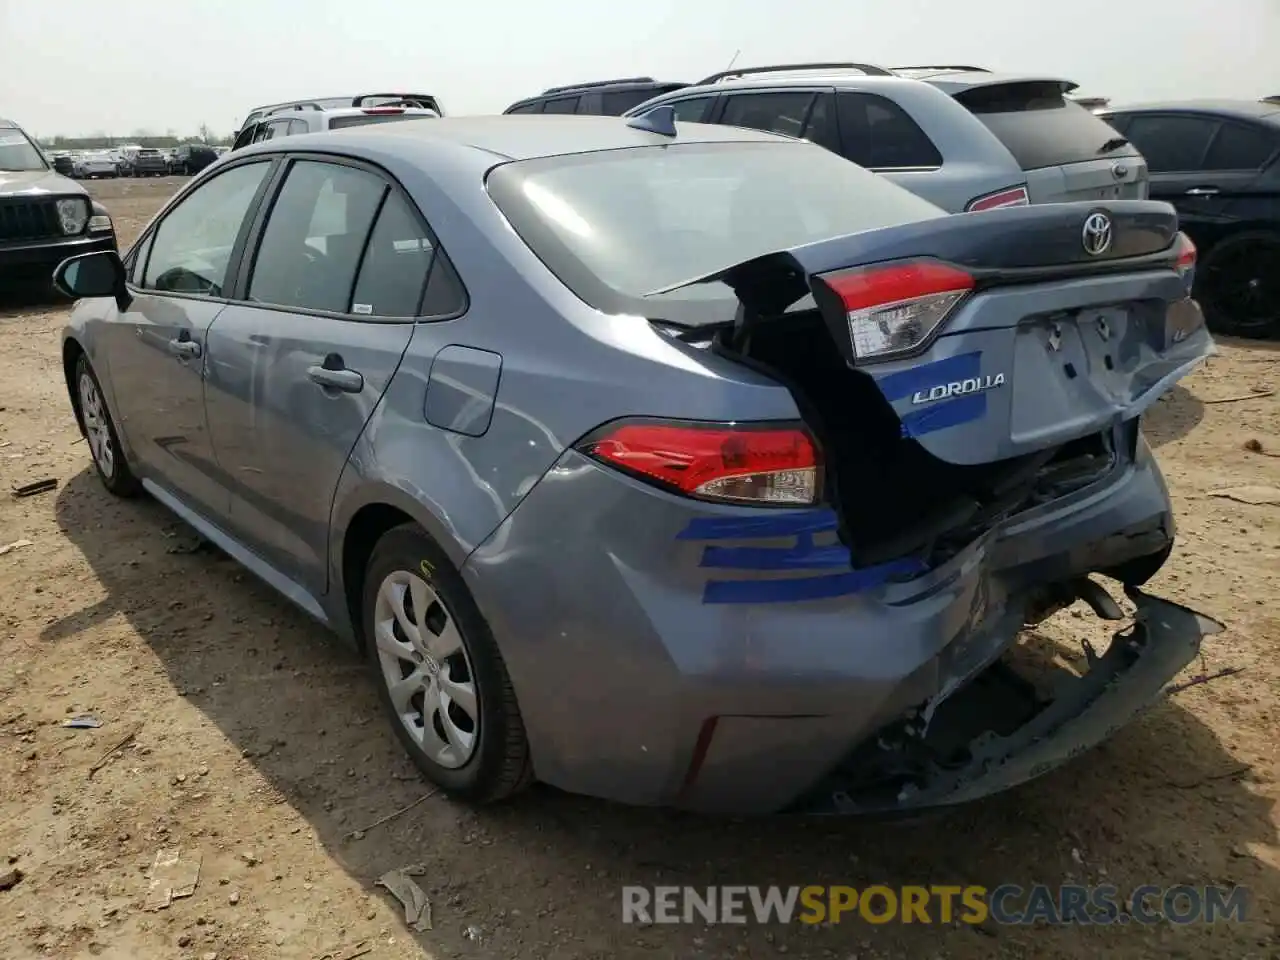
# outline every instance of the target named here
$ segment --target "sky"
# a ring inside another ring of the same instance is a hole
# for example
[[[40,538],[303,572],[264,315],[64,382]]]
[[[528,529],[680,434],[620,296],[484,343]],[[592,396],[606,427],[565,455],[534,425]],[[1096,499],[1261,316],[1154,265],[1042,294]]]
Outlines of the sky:
[[[447,114],[494,113],[549,86],[632,75],[692,81],[726,67],[739,50],[736,67],[785,62],[854,60],[881,64],[968,63],[1005,71],[1049,72],[1078,82],[1082,94],[1111,97],[1114,103],[1146,99],[1280,95],[1280,0],[677,0],[652,0],[615,7],[599,0],[221,0],[0,0],[0,113],[38,136],[147,133],[191,135],[204,123],[217,135],[232,132],[253,106],[281,100],[407,89],[439,97]]]

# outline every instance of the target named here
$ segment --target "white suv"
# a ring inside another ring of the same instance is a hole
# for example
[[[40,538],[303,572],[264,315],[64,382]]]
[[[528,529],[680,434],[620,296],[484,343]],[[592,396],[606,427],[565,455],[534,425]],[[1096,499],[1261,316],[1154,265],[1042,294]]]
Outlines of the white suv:
[[[319,132],[347,127],[420,118],[438,118],[440,113],[429,108],[396,104],[381,104],[374,106],[325,109],[309,105],[295,105],[283,107],[275,112],[265,114],[241,129],[232,147],[233,151],[249,144],[286,136]]]

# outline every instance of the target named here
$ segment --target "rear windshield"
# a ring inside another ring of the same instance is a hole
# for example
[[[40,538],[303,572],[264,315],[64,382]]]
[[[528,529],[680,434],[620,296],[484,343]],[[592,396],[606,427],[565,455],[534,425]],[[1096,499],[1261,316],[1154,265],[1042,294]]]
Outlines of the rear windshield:
[[[1137,151],[1126,144],[1119,144],[1117,132],[1101,119],[1064,96],[1060,85],[1053,82],[1025,82],[976,87],[956,94],[954,98],[977,116],[1011,153],[1024,171],[1087,161],[1137,155]]]
[[[823,148],[805,142],[767,143],[738,142],[641,147],[539,158],[508,163],[492,169],[486,185],[493,200],[525,242],[567,286],[586,302],[608,312],[635,312],[654,317],[652,295],[759,256],[834,237],[945,215],[939,208]],[[734,299],[728,289],[718,284],[683,295],[697,300]],[[668,319],[681,320],[665,307],[657,313]]]
[[[433,115],[423,113],[403,114],[368,114],[350,115],[332,118],[330,122],[330,129],[336,129],[388,122],[416,119]]]

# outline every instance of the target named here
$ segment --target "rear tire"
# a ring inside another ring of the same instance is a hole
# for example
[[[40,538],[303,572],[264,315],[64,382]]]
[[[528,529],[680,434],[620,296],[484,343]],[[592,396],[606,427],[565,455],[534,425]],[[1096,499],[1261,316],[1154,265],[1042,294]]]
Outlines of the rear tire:
[[[1228,335],[1253,338],[1272,338],[1280,336],[1280,234],[1268,231],[1250,231],[1227,238],[1214,246],[1196,270],[1195,295],[1201,304],[1211,331]]]
[[[95,468],[103,484],[110,493],[123,498],[136,497],[143,489],[127,463],[99,382],[86,356],[81,354],[75,366],[76,401],[83,433],[88,441]]]
[[[503,800],[527,786],[533,779],[527,738],[512,684],[494,638],[462,578],[438,545],[415,524],[405,524],[389,531],[377,542],[366,568],[361,611],[361,634],[380,698],[397,737],[419,770],[446,793],[477,804]]]

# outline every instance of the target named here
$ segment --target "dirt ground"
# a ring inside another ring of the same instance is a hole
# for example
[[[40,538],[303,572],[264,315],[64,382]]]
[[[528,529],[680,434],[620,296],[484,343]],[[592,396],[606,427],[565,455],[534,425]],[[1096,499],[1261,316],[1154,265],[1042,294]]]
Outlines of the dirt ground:
[[[58,360],[60,304],[0,304],[0,544],[29,539],[0,562],[0,842],[0,873],[17,866],[24,878],[0,897],[0,956],[7,958],[346,958],[367,947],[370,959],[441,957],[582,958],[981,958],[1278,957],[1277,732],[1280,727],[1280,508],[1210,497],[1209,490],[1238,484],[1279,485],[1280,398],[1211,402],[1280,384],[1280,350],[1234,342],[1150,412],[1146,428],[1166,471],[1181,525],[1177,551],[1150,589],[1223,619],[1228,629],[1207,645],[1200,671],[1243,670],[1170,696],[1103,747],[1027,787],[936,819],[890,825],[842,820],[735,821],[622,808],[541,788],[508,805],[476,812],[436,796],[382,825],[368,826],[427,793],[381,717],[371,684],[358,660],[234,563],[209,551],[190,552],[191,533],[153,501],[116,501],[100,487],[74,425]],[[1013,928],[846,923],[835,926],[631,926],[620,923],[621,884],[1071,883],[1242,884],[1253,890],[1248,922],[1189,927]],[[127,245],[178,183],[159,180],[95,183]],[[143,903],[156,850],[173,846],[204,858],[195,894],[153,913]],[[387,870],[413,864],[432,902],[433,929],[415,934],[375,879]],[[1059,614],[1044,630],[1065,639],[1090,628],[1075,609]],[[56,477],[57,490],[23,499],[9,497],[8,486]],[[104,721],[99,729],[66,729],[60,721],[85,711]],[[137,734],[90,778],[93,763],[134,729]]]

